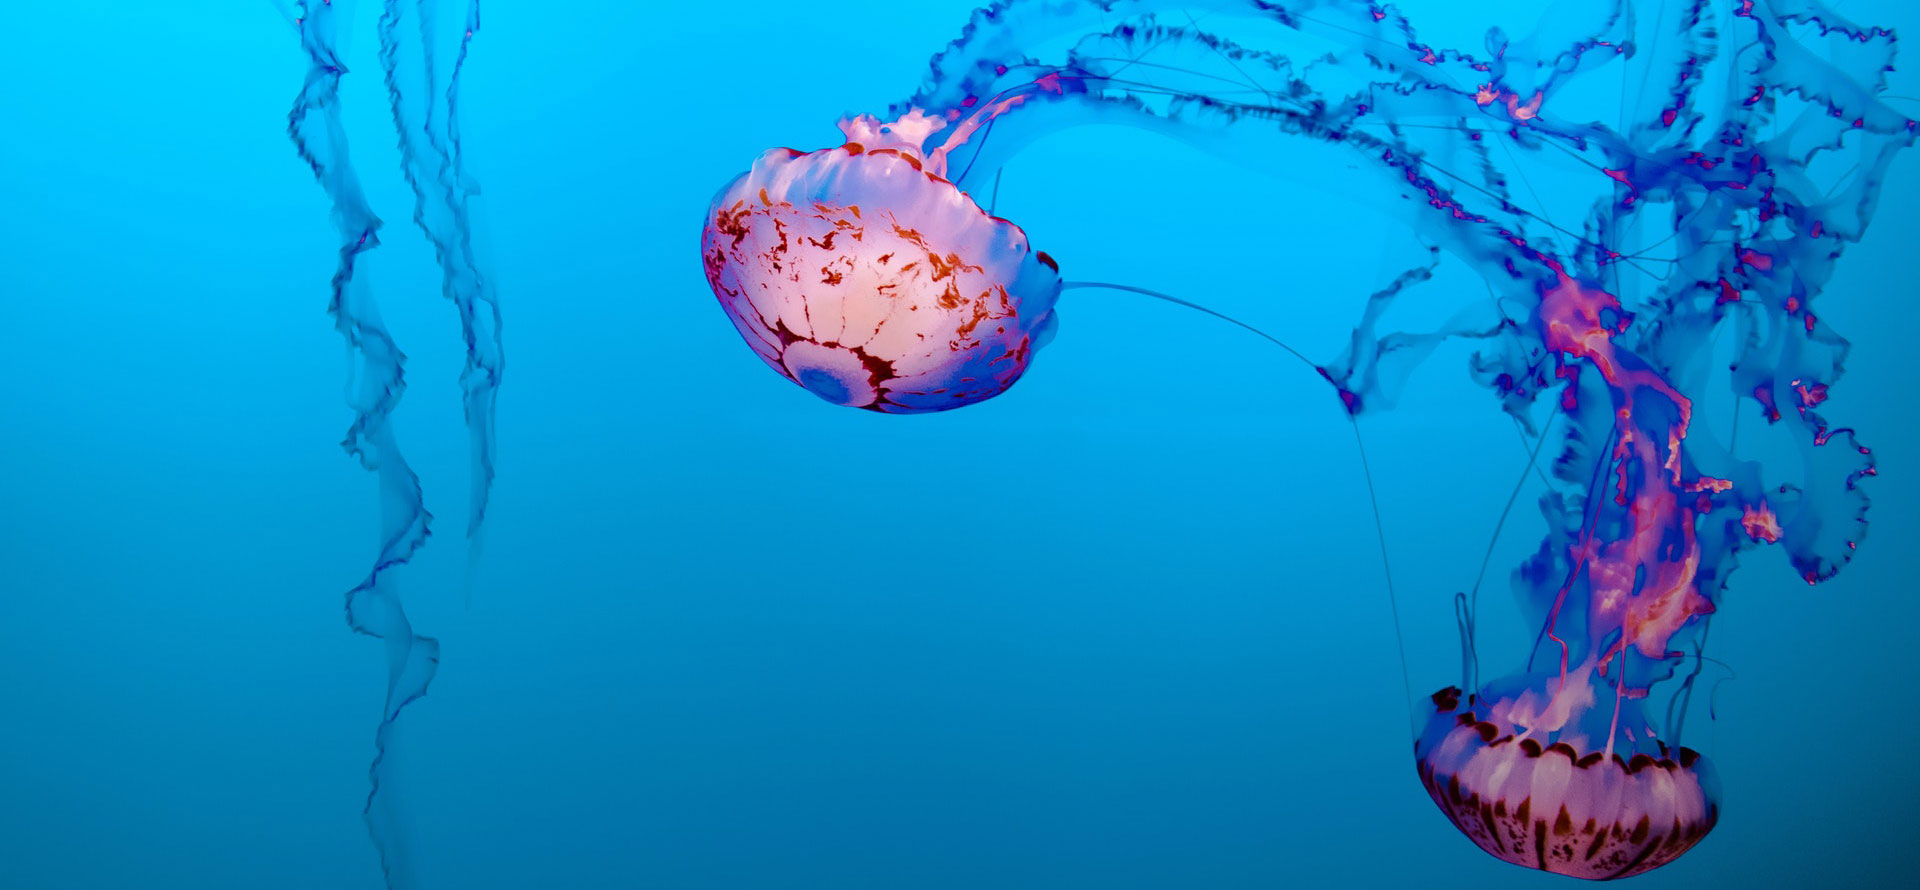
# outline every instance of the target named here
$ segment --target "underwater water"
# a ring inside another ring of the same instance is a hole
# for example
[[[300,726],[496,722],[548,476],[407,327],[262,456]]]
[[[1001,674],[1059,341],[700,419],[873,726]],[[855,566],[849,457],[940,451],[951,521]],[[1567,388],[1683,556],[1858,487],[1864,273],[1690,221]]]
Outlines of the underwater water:
[[[1460,680],[1453,593],[1469,588],[1529,449],[1453,343],[1436,350],[1383,409],[1360,417],[1398,604],[1390,604],[1362,463],[1341,402],[1321,378],[1247,333],[1200,314],[1124,293],[1071,291],[1060,299],[1061,331],[1016,388],[970,409],[907,418],[835,409],[764,369],[717,307],[698,260],[698,216],[767,147],[831,147],[842,114],[881,111],[912,93],[974,4],[490,4],[461,76],[460,136],[474,197],[476,251],[501,308],[506,364],[494,419],[494,479],[483,532],[467,541],[473,437],[462,408],[466,344],[431,244],[417,229],[380,63],[379,4],[363,0],[341,32],[340,119],[382,243],[357,261],[410,373],[391,428],[436,518],[432,539],[392,575],[415,631],[440,641],[438,676],[397,723],[380,775],[394,818],[375,833],[406,850],[409,886],[428,888],[1144,888],[1572,886],[1481,854],[1435,808],[1413,770],[1407,699]],[[341,239],[324,192],[287,138],[287,114],[310,68],[296,29],[271,1],[208,7],[63,5],[7,11],[0,111],[0,405],[9,423],[0,501],[0,888],[382,887],[381,859],[362,816],[388,675],[382,644],[349,630],[341,607],[383,544],[378,479],[342,453],[351,357],[326,310]],[[1778,548],[1749,550],[1721,599],[1685,738],[1718,768],[1722,810],[1713,834],[1673,863],[1631,880],[1644,887],[1899,886],[1920,765],[1905,750],[1919,699],[1907,541],[1920,531],[1920,412],[1910,394],[1920,162],[1910,151],[1890,164],[1873,223],[1819,296],[1820,319],[1853,343],[1823,410],[1873,449],[1871,532],[1837,576],[1810,587]],[[984,200],[1076,277],[1161,290],[1255,323],[1321,363],[1337,358],[1369,295],[1429,258],[1425,245],[1354,194],[1365,183],[1323,154],[1276,155],[1262,168],[1153,133],[1090,126],[1045,136],[1008,161]],[[1542,540],[1531,482],[1494,546],[1478,631],[1489,673],[1518,663],[1530,633],[1503,580]],[[1428,0],[1398,4],[1434,45],[1479,49],[1489,24],[1525,34],[1538,8]],[[1480,276],[1444,261],[1403,307],[1410,328],[1440,324]],[[1853,20],[1919,33],[1920,16],[1899,0],[1830,3]],[[1906,43],[1887,93],[1920,97],[1920,62]],[[1738,433],[1764,460],[1793,458],[1751,414]],[[1539,175],[1534,194],[1577,187]]]

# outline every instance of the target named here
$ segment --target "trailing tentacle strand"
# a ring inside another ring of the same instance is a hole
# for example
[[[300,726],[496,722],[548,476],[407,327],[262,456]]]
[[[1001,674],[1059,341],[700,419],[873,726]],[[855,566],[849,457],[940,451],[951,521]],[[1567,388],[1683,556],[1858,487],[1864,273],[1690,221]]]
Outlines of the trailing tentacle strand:
[[[402,171],[415,197],[412,219],[430,242],[442,274],[442,293],[458,311],[465,348],[465,365],[460,379],[470,444],[470,504],[467,533],[471,539],[479,534],[489,503],[495,471],[495,407],[504,364],[500,311],[493,288],[481,267],[475,248],[472,200],[479,190],[466,174],[458,116],[461,79],[472,39],[480,27],[479,0],[468,0],[454,60],[444,92],[439,93],[436,73],[437,7],[435,0],[412,0],[413,29],[403,27],[408,8],[402,0],[385,0],[379,21],[380,59],[398,139]]]
[[[403,801],[395,792],[393,762],[401,713],[408,704],[424,695],[436,671],[439,649],[437,640],[416,633],[407,618],[391,571],[407,562],[429,537],[432,517],[425,507],[419,478],[406,461],[393,434],[392,415],[405,390],[405,356],[381,320],[372,290],[358,273],[358,258],[378,245],[378,220],[351,165],[340,109],[339,84],[346,70],[338,52],[337,31],[345,22],[331,3],[299,3],[296,24],[310,67],[290,115],[288,129],[297,150],[331,200],[332,216],[341,240],[338,265],[331,280],[329,312],[352,351],[354,385],[347,396],[356,414],[342,446],[376,476],[380,498],[379,550],[365,578],[345,594],[346,617],[351,629],[384,642],[388,671],[387,687],[369,770],[369,792],[362,812],[389,888],[415,887],[403,817]]]

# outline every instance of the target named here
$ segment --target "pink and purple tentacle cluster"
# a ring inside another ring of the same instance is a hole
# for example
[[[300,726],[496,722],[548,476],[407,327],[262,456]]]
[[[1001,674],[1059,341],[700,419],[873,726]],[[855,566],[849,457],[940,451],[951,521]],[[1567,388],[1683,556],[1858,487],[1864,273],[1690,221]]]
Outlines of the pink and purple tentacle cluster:
[[[1432,270],[1415,269],[1369,299],[1342,356],[1319,367],[1352,414],[1387,407],[1411,368],[1446,340],[1472,340],[1471,373],[1531,435],[1555,438],[1545,540],[1512,581],[1539,628],[1532,663],[1511,677],[1437,692],[1414,750],[1423,782],[1448,817],[1486,851],[1517,864],[1588,878],[1625,877],[1673,860],[1705,835],[1719,815],[1715,782],[1708,763],[1658,730],[1643,708],[1650,691],[1693,657],[1741,550],[1778,545],[1809,584],[1834,576],[1862,538],[1872,454],[1822,408],[1843,373],[1847,342],[1821,320],[1816,304],[1846,246],[1864,234],[1890,162],[1915,141],[1917,126],[1883,97],[1896,46],[1891,31],[1854,24],[1813,0],[1694,0],[1675,4],[1563,3],[1526,37],[1489,31],[1483,51],[1431,47],[1393,6],[1331,0],[1004,0],[976,13],[958,40],[934,58],[924,87],[889,113],[911,131],[911,149],[880,159],[856,144],[813,154],[772,152],[714,203],[703,245],[713,288],[751,346],[775,369],[835,402],[885,409],[889,370],[847,342],[870,343],[900,305],[924,305],[939,278],[911,284],[886,266],[905,256],[947,275],[973,271],[960,293],[1007,293],[961,312],[1001,335],[1025,304],[1050,309],[1057,280],[1041,273],[1008,223],[1004,265],[958,251],[941,267],[915,237],[935,228],[965,244],[963,219],[996,231],[959,188],[1042,134],[1092,122],[1138,125],[1259,166],[1278,166],[1274,140],[1321,147],[1358,172],[1347,188],[1486,281],[1436,330],[1380,330],[1389,307]],[[1801,456],[1798,467],[1764,466],[1700,424],[1699,399],[1714,397],[1787,432]],[[947,340],[954,363],[1013,354],[1006,342]],[[1233,37],[1237,20],[1298,37],[1298,48]],[[1012,385],[975,367],[957,406]],[[953,224],[903,226],[895,208],[952,214]],[[1532,170],[1562,174],[1545,198],[1526,185]],[[1065,38],[1065,54],[1037,59],[1031,49]],[[1731,370],[1710,344],[1732,343]]]
[[[1338,44],[1340,51],[1307,61],[1203,31],[1188,16],[1156,22],[1149,3],[1096,4],[1005,3],[976,14],[965,36],[933,61],[933,76],[908,105],[969,122],[973,107],[1021,98],[1021,112],[980,128],[972,155],[1003,153],[1061,123],[1136,123],[1219,150],[1250,122],[1365,156],[1387,204],[1422,240],[1479,270],[1491,296],[1431,332],[1379,332],[1380,315],[1421,269],[1369,300],[1346,354],[1321,369],[1352,413],[1386,404],[1410,367],[1450,337],[1480,340],[1472,372],[1531,431],[1543,396],[1563,422],[1546,542],[1515,574],[1516,589],[1540,621],[1538,666],[1470,692],[1440,691],[1414,754],[1435,802],[1490,855],[1588,879],[1631,876],[1682,854],[1716,823],[1716,786],[1707,762],[1661,737],[1641,710],[1648,690],[1684,663],[1743,548],[1778,544],[1809,583],[1837,574],[1865,533],[1862,479],[1875,473],[1872,454],[1819,411],[1842,371],[1846,345],[1813,309],[1846,243],[1861,238],[1892,155],[1914,143],[1916,124],[1879,98],[1893,57],[1893,34],[1851,23],[1810,0],[1708,0],[1659,8],[1567,3],[1526,39],[1490,33],[1484,55],[1431,47],[1389,6],[1304,1],[1199,4],[1209,12],[1248,13]],[[1784,478],[1694,429],[1695,400],[1714,386],[1730,386],[1743,411],[1790,428],[1804,465]],[[1539,156],[1591,182],[1583,200],[1549,209],[1514,192]],[[1085,27],[1101,23],[1058,62],[1021,57],[1019,40],[1037,25]],[[1599,90],[1619,105],[1581,105],[1574,83],[1599,68],[1629,87]],[[1740,345],[1729,377],[1714,378],[1709,343],[1724,329]]]

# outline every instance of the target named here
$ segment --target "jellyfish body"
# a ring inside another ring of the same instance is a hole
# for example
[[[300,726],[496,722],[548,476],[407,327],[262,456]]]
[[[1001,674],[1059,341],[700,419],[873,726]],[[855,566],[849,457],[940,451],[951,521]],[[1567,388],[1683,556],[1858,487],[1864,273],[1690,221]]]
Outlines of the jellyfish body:
[[[1057,266],[1045,253],[1032,251],[1020,227],[988,214],[942,175],[945,155],[922,153],[922,140],[945,122],[913,114],[887,125],[866,116],[842,122],[847,144],[805,154],[787,149],[770,150],[716,197],[706,219],[701,242],[707,278],[719,302],[750,347],[774,370],[830,403],[888,413],[947,411],[1002,393],[1020,378],[1056,325],[1053,307],[1061,287]]]
[[[1452,686],[1435,693],[1425,729],[1414,745],[1422,785],[1449,820],[1485,852],[1517,865],[1585,879],[1611,879],[1639,874],[1672,861],[1704,838],[1718,820],[1718,784],[1708,761],[1687,747],[1672,749],[1657,739],[1636,700],[1622,700],[1594,683],[1589,670],[1570,674],[1522,675],[1491,683],[1471,697]]]
[[[1545,260],[1552,277],[1541,281],[1537,307],[1547,351],[1564,361],[1581,360],[1596,371],[1585,384],[1569,383],[1560,409],[1586,428],[1611,427],[1606,448],[1589,451],[1603,493],[1583,499],[1576,524],[1550,539],[1515,579],[1544,613],[1534,656],[1557,657],[1558,669],[1497,680],[1466,696],[1452,686],[1432,696],[1433,709],[1414,747],[1420,779],[1446,816],[1484,851],[1519,865],[1589,879],[1614,879],[1650,870],[1676,858],[1710,832],[1718,817],[1717,786],[1707,762],[1689,748],[1670,749],[1640,707],[1654,683],[1669,676],[1680,657],[1673,644],[1694,632],[1715,607],[1700,585],[1700,519],[1715,508],[1712,497],[1736,487],[1689,467],[1684,448],[1693,414],[1692,402],[1643,356],[1624,347],[1620,301],[1596,283],[1570,277],[1557,262]]]

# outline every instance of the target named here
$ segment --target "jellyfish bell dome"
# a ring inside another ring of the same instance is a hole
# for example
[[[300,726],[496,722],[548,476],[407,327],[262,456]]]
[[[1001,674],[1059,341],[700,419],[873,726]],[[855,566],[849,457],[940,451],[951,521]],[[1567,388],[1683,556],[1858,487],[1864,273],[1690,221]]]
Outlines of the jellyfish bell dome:
[[[947,122],[915,111],[889,124],[865,115],[841,122],[846,144],[809,153],[779,148],[767,152],[716,196],[704,222],[702,252],[707,278],[716,297],[750,347],[774,370],[830,403],[889,413],[917,413],[947,410],[982,401],[1005,391],[1025,373],[1035,351],[1051,339],[1061,282],[1057,266],[1045,253],[1033,251],[1019,226],[988,214],[945,178],[945,148],[924,152],[924,141]]]
[[[1451,686],[1432,695],[1432,713],[1414,748],[1419,774],[1431,797],[1457,828],[1488,853],[1513,864],[1580,878],[1604,880],[1636,875],[1672,861],[1702,839],[1716,825],[1719,785],[1708,761],[1689,748],[1670,749],[1653,734],[1637,699],[1618,697],[1607,682],[1594,682],[1591,667],[1561,677],[1560,673],[1523,675],[1494,682],[1472,697]]]

